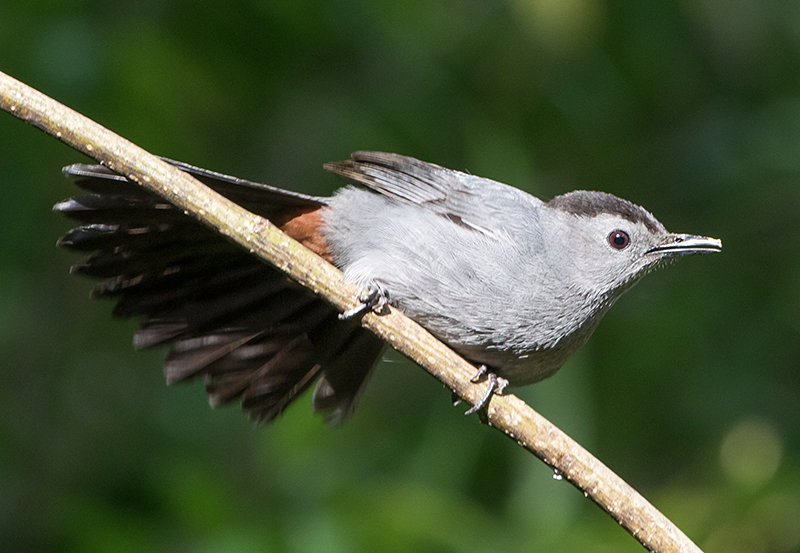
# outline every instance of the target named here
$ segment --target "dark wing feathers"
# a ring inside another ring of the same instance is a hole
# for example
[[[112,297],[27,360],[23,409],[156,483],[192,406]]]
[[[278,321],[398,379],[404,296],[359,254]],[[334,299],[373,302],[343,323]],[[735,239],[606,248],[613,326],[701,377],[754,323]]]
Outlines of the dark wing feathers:
[[[60,239],[59,245],[83,252],[95,252],[74,267],[74,271],[99,280],[93,290],[93,296],[116,298],[115,316],[143,316],[134,340],[138,347],[172,343],[164,368],[168,383],[204,377],[212,406],[238,400],[257,422],[270,422],[322,375],[326,386],[319,385],[315,406],[326,411],[326,419],[336,421],[350,413],[366,378],[383,348],[382,342],[353,322],[341,322],[333,308],[234,244],[191,219],[160,198],[103,167],[78,164],[63,170],[91,195],[64,201],[53,208],[81,224]],[[324,206],[325,200],[230,177],[177,162],[171,162],[237,203],[261,215],[280,220]]]
[[[507,188],[505,185],[402,155],[389,153],[360,151],[353,153],[350,160],[325,164],[324,168],[382,194],[415,204],[447,217],[458,223],[485,233],[492,233],[493,220],[486,208],[487,201],[498,188]]]
[[[252,212],[268,218],[270,213],[276,213],[285,208],[315,209],[326,205],[325,198],[294,192],[197,167],[178,161],[162,158],[163,160],[193,176],[214,190]],[[83,189],[97,194],[141,197],[146,196],[163,203],[157,196],[146,191],[136,184],[100,165],[74,164],[64,168],[63,172],[68,176],[76,179],[75,183]]]
[[[442,205],[450,192],[459,189],[458,177],[459,173],[431,163],[423,162],[407,156],[378,152],[354,152],[350,160],[328,163],[324,165],[326,169],[381,193],[421,205],[426,204],[433,206]]]
[[[214,190],[250,211],[273,221],[281,216],[287,208],[296,209],[303,211],[317,209],[326,205],[326,199],[287,190],[226,175],[172,160],[165,160],[193,176]]]

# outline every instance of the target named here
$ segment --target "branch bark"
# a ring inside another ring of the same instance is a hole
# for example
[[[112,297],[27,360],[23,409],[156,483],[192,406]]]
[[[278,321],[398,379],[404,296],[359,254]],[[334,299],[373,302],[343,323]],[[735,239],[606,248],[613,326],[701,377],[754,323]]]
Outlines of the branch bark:
[[[341,272],[283,233],[268,221],[249,212],[205,186],[198,181],[89,119],[5,74],[0,71],[0,108],[33,125],[161,196],[187,213],[235,241],[255,255],[272,264],[341,310],[356,306],[358,289],[344,282]],[[487,423],[499,429],[553,469],[556,474],[570,482],[611,516],[648,550],[661,553],[703,553],[679,529],[629,485],[558,428],[513,395],[493,396],[487,411]],[[476,369],[418,325],[393,308],[387,314],[369,313],[363,317],[362,324],[393,347],[416,362],[471,404],[478,403],[487,385],[470,383]]]

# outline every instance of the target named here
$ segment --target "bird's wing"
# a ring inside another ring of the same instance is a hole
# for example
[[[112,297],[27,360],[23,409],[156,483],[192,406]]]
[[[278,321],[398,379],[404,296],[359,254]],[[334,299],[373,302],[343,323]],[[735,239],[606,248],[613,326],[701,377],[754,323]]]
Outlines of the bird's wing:
[[[309,210],[323,207],[327,203],[325,198],[294,192],[197,167],[183,162],[162,158],[163,160],[196,178],[217,192],[252,212],[272,221],[278,215],[288,209]],[[102,165],[74,164],[64,168],[64,173],[68,176],[77,179],[81,187],[95,193],[107,195],[116,193],[141,195],[143,189]]]
[[[449,169],[410,157],[397,154],[366,151],[353,152],[350,160],[325,164],[326,169],[382,194],[415,204],[445,216],[459,223],[479,231],[491,234],[502,219],[497,206],[501,206],[503,198],[510,195],[517,196],[520,191],[498,182]]]

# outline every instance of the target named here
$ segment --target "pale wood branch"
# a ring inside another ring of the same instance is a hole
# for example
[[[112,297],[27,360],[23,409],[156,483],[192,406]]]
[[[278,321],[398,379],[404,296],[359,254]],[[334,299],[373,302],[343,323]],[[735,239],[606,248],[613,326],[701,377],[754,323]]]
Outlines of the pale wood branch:
[[[344,282],[341,272],[283,233],[268,221],[245,210],[179,170],[85,117],[7,75],[0,73],[0,107],[161,196],[187,213],[248,249],[252,254],[272,264],[341,310],[355,306],[358,290]],[[513,395],[494,396],[486,412],[486,423],[499,429],[534,454],[608,513],[648,550],[664,553],[703,553],[682,532],[629,485],[558,428]],[[416,362],[467,401],[474,404],[482,397],[486,384],[472,384],[469,379],[476,373],[474,368],[418,325],[393,308],[386,314],[366,314],[362,324],[393,347]]]

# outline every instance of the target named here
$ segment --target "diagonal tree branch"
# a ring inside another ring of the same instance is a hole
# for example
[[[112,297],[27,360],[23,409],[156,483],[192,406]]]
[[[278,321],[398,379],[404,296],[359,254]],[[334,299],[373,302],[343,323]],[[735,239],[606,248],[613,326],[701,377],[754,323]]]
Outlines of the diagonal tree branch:
[[[254,255],[269,262],[341,310],[354,307],[358,289],[345,283],[341,272],[283,233],[268,221],[249,212],[205,186],[190,176],[85,117],[0,71],[0,108],[33,125],[161,196],[187,213],[246,248]],[[552,468],[556,474],[570,482],[611,516],[648,550],[663,553],[703,553],[681,531],[631,487],[567,435],[513,395],[494,396],[487,410],[487,423],[501,430]],[[482,397],[486,384],[470,383],[476,369],[437,340],[424,329],[394,309],[387,314],[369,313],[363,317],[362,324],[393,347],[419,364],[468,402],[475,404]]]

